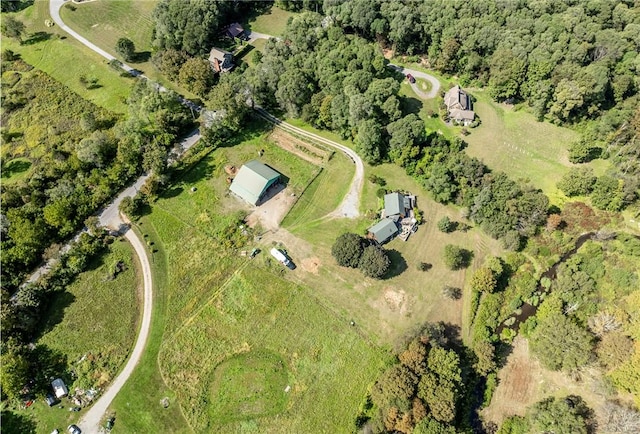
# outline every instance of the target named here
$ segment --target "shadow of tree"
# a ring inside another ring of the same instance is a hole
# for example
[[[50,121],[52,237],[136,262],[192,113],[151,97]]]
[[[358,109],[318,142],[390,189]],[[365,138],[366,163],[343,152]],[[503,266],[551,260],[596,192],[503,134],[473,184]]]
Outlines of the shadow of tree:
[[[61,323],[64,318],[66,308],[70,306],[75,301],[76,297],[72,294],[66,291],[54,292],[49,296],[47,312],[43,316],[43,322],[41,323],[41,327],[38,334],[41,336],[52,330],[57,324]]]
[[[143,52],[138,52],[134,53],[131,59],[131,63],[143,63],[148,61],[151,57],[151,52],[149,51],[141,51]]]
[[[34,420],[24,415],[18,414],[8,410],[3,409],[0,415],[2,422],[2,433],[11,434],[36,434],[36,424]]]
[[[34,33],[30,35],[28,39],[26,39],[21,43],[24,45],[31,45],[48,40],[51,38],[52,34],[47,32],[40,31]]]
[[[386,250],[388,256],[391,262],[390,268],[387,272],[383,277],[385,279],[389,279],[397,276],[407,270],[408,266],[406,261],[399,251],[392,249],[390,250]]]
[[[72,379],[67,369],[67,356],[56,350],[50,348],[43,344],[38,344],[31,352],[29,356],[33,377],[35,381],[34,390],[37,394],[45,394],[51,391],[51,381],[56,378],[60,378],[68,385],[72,383]]]

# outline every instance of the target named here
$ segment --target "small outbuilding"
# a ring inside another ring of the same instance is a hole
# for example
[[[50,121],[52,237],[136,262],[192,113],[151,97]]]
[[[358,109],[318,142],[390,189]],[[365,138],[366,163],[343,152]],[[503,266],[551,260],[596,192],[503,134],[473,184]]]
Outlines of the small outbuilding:
[[[68,395],[68,389],[62,379],[58,378],[54,380],[53,380],[51,384],[54,391],[55,397],[59,399],[67,395]]]
[[[252,205],[257,205],[263,198],[268,189],[279,181],[281,174],[270,167],[256,160],[252,160],[243,165],[233,180],[230,187],[230,191]]]
[[[369,234],[379,243],[382,244],[388,241],[398,233],[398,228],[396,223],[392,219],[388,218],[385,218],[373,226],[368,230]]]

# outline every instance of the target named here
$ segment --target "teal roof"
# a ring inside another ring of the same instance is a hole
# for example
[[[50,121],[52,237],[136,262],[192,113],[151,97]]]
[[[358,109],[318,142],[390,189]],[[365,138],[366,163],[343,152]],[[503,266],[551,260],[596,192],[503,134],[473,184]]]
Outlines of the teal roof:
[[[404,196],[399,193],[391,193],[384,196],[384,202],[385,216],[387,217],[399,214],[403,214],[404,216],[405,211],[404,200]]]
[[[369,231],[379,243],[383,243],[393,236],[398,232],[398,229],[395,222],[391,219],[385,218],[369,229]]]
[[[262,163],[256,160],[252,160],[244,164],[236,175],[230,187],[231,191],[249,203],[255,205],[260,199],[265,190],[271,185],[280,177],[279,173]]]

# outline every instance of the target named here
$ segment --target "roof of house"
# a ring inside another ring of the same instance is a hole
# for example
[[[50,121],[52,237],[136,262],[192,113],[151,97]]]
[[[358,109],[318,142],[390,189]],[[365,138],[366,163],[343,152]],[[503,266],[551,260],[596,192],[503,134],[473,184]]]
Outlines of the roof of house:
[[[210,51],[209,61],[213,62],[213,59],[217,59],[221,61],[225,59],[225,55],[231,55],[233,54],[224,50],[213,47]]]
[[[239,23],[235,22],[231,24],[230,24],[227,30],[228,34],[232,37],[236,37],[245,32],[243,28]]]
[[[392,216],[398,214],[404,214],[405,210],[404,201],[404,197],[401,193],[393,192],[395,193],[386,194],[384,197],[384,208],[386,217]]]
[[[449,113],[450,118],[461,121],[464,120],[469,120],[473,121],[475,117],[475,115],[474,111],[470,110],[451,109]]]
[[[464,110],[470,109],[470,103],[469,98],[466,92],[457,85],[445,93],[444,101],[447,107],[450,109],[454,107]]]
[[[396,234],[398,230],[396,223],[391,219],[385,218],[369,229],[369,231],[373,236],[379,243],[383,243]]]
[[[273,180],[279,178],[280,174],[276,171],[262,163],[256,160],[252,160],[243,165],[235,177],[230,187],[231,191],[249,203],[255,205],[260,199],[265,189],[271,184]]]

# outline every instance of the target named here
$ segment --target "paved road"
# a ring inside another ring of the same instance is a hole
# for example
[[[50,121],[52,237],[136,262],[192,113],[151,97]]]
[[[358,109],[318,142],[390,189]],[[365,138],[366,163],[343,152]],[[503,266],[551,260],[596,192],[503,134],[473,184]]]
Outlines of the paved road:
[[[269,39],[274,38],[278,40],[280,39],[280,38],[270,35],[257,32],[251,31],[248,36],[249,39],[248,42],[253,42],[257,40],[258,39]]]
[[[142,321],[140,327],[140,331],[130,357],[125,367],[106,390],[84,415],[77,425],[80,427],[83,433],[96,433],[100,432],[100,423],[112,401],[126,382],[136,366],[144,352],[149,333],[151,318],[153,301],[151,268],[144,245],[134,231],[130,230],[125,233],[125,237],[131,244],[140,260],[143,275],[144,297]]]
[[[340,217],[355,218],[360,215],[359,211],[360,197],[364,180],[364,165],[362,160],[355,151],[343,145],[297,127],[283,121],[270,114],[260,107],[256,107],[256,111],[264,118],[286,131],[309,138],[317,142],[330,146],[339,150],[346,154],[355,163],[355,174],[349,190],[347,194],[338,208],[328,215],[330,217]]]
[[[415,70],[392,64],[389,64],[388,67],[397,71],[405,75],[410,73],[412,75],[417,78],[421,78],[427,80],[431,83],[432,89],[428,92],[423,92],[419,87],[417,83],[411,83],[412,88],[417,95],[423,99],[429,99],[434,98],[437,96],[440,89],[440,84],[439,80],[435,77],[424,72]]]

